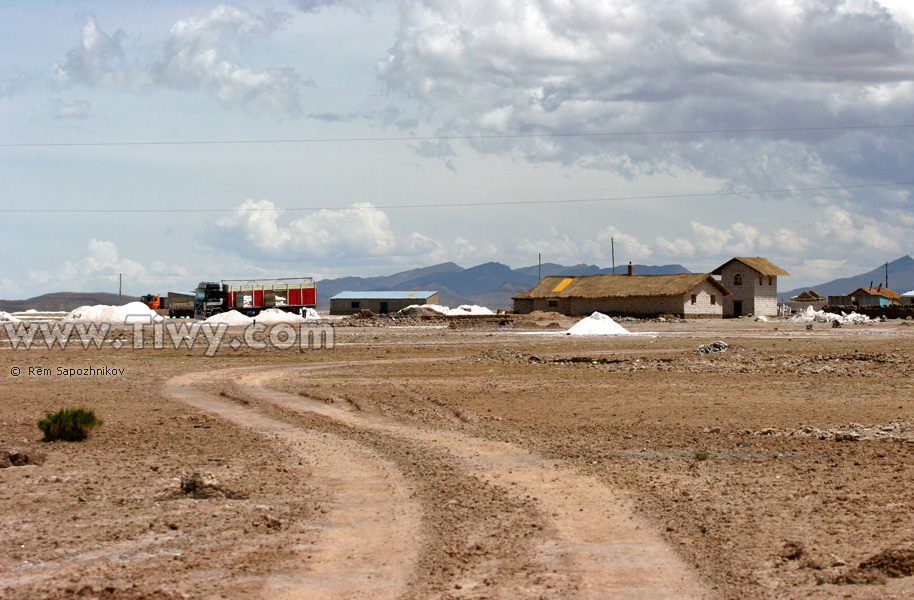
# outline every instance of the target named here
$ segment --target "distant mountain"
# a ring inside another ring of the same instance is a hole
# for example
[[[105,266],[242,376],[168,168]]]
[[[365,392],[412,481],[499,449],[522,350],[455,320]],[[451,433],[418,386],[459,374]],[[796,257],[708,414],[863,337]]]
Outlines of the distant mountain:
[[[329,298],[342,291],[430,290],[439,292],[439,302],[446,305],[476,304],[493,308],[510,308],[514,305],[511,297],[518,292],[529,289],[538,282],[539,265],[515,269],[497,262],[489,262],[469,268],[464,268],[451,262],[399,273],[393,275],[367,278],[351,277],[316,281],[318,306],[322,308],[329,306]],[[542,264],[542,276],[557,275],[585,275],[611,273],[613,269],[583,264],[568,266],[552,263]],[[635,272],[641,274],[690,273],[687,269],[680,265],[651,266],[634,265]],[[616,273],[627,273],[627,265],[616,267]]]
[[[99,292],[93,293],[58,292],[43,295],[24,300],[0,300],[0,310],[11,312],[24,311],[30,309],[34,309],[38,311],[70,311],[84,305],[119,305],[119,294]],[[123,295],[120,300],[123,304],[140,300],[137,297]]]
[[[825,297],[832,296],[845,295],[860,287],[885,285],[886,273],[886,266],[882,265],[869,272],[820,284],[796,289],[778,293],[779,298],[788,299],[810,289]],[[888,288],[901,294],[914,288],[914,259],[907,255],[888,263]]]

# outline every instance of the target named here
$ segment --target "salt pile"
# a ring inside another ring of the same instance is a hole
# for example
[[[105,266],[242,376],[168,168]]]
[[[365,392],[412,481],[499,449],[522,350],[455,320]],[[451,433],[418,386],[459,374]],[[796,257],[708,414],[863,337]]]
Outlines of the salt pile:
[[[306,319],[299,314],[285,311],[274,308],[270,308],[262,311],[254,317],[254,320],[259,323],[298,323],[302,322]]]
[[[450,315],[462,315],[466,314],[475,315],[491,315],[495,314],[493,311],[485,307],[474,305],[461,305],[454,309],[450,309],[448,313]]]
[[[213,315],[204,321],[206,323],[233,325],[247,325],[252,323],[254,319],[243,314],[236,310],[232,310],[227,312]]]
[[[829,323],[836,321],[842,324],[853,324],[866,323],[871,320],[868,316],[859,314],[853,311],[849,314],[843,312],[839,315],[834,313],[828,313],[822,310],[816,311],[809,305],[804,310],[790,317],[789,321],[793,322],[804,323],[816,322]]]
[[[434,304],[425,304],[423,305],[411,305],[400,310],[398,314],[407,315],[434,315],[436,314],[444,316],[479,315],[494,315],[495,313],[490,309],[476,305],[461,305],[454,309],[445,306]]]
[[[21,321],[20,319],[14,316],[9,313],[2,311],[0,311],[0,322],[11,322],[16,323]]]
[[[303,315],[306,320],[311,319],[322,319],[318,313],[315,309],[309,308],[305,308],[304,311],[305,314]]]
[[[122,324],[161,322],[164,318],[146,305],[140,302],[132,302],[122,306],[101,305],[83,306],[73,310],[64,317],[62,321],[90,322]]]
[[[566,335],[631,335],[633,334],[617,323],[611,317],[595,311],[592,315],[580,321],[565,332]]]

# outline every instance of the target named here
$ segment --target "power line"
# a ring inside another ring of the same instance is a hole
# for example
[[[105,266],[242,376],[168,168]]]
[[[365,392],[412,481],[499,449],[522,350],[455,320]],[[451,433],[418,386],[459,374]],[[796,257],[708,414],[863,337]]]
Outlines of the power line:
[[[155,141],[89,142],[0,143],[0,147],[7,148],[72,147],[164,146],[218,145],[291,144],[390,142],[493,140],[510,139],[622,137],[676,135],[770,133],[786,133],[867,130],[884,130],[914,128],[914,125],[870,125],[848,126],[759,128],[749,128],[693,130],[628,131],[616,132],[504,134],[437,136],[401,136],[379,137],[327,138],[297,138],[275,139]]]
[[[305,212],[318,211],[415,209],[436,208],[490,207],[503,206],[586,203],[703,198],[708,197],[724,197],[833,191],[914,185],[914,181],[903,182],[881,183],[799,188],[780,188],[764,190],[758,190],[641,196],[626,196],[595,198],[491,201],[482,202],[421,204],[402,204],[340,207],[297,207],[197,208],[129,208],[107,209],[63,208],[1,208],[0,213],[65,213],[110,214],[123,213],[130,214],[153,213],[220,213],[243,212]]]

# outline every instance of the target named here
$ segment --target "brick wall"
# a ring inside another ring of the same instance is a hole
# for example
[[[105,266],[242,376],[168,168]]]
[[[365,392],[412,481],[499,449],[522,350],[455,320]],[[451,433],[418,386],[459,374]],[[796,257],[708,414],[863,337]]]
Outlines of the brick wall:
[[[724,299],[723,316],[734,316],[734,301],[742,301],[742,315],[771,316],[777,316],[777,277],[760,276],[756,271],[737,261],[733,261],[724,268],[721,273],[721,283],[731,294]],[[735,282],[737,274],[742,275],[742,284],[736,286]]]

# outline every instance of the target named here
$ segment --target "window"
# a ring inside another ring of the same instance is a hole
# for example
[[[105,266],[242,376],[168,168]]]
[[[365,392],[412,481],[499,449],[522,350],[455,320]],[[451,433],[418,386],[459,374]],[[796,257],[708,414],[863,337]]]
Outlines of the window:
[[[558,305],[558,301],[556,300],[550,300],[549,302],[548,300],[548,305],[550,308],[559,306]]]
[[[763,278],[762,276],[759,276],[759,286],[763,286],[764,285]]]
[[[741,273],[736,273],[733,278],[733,284],[736,286],[741,286],[743,281],[743,278]]]
[[[697,296],[696,294],[692,294],[691,297],[691,304],[694,305],[697,303]]]
[[[768,283],[769,285],[773,285],[773,279],[775,279],[771,276],[769,276],[768,279]]]
[[[351,304],[351,308],[356,309],[360,308],[360,304],[359,301],[352,301]]]
[[[716,301],[716,295],[711,295],[710,298],[710,303],[712,306],[717,304]]]

